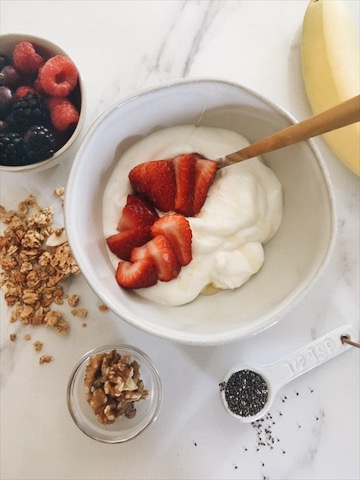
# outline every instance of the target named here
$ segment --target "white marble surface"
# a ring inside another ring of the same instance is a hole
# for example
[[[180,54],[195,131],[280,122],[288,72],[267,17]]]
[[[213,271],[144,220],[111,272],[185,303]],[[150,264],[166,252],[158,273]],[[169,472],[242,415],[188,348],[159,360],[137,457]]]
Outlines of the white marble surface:
[[[335,194],[338,219],[338,235],[333,255],[324,275],[303,302],[274,327],[246,341],[212,348],[197,348],[174,344],[139,332],[109,312],[98,313],[99,301],[80,276],[68,288],[81,293],[81,303],[89,309],[86,328],[81,328],[81,320],[73,319],[69,336],[64,338],[40,327],[36,331],[8,321],[8,309],[1,298],[1,479],[97,479],[288,479],[359,479],[359,410],[359,351],[355,348],[286,386],[271,408],[272,420],[264,423],[259,433],[265,444],[258,446],[258,429],[238,422],[224,411],[220,403],[218,384],[227,370],[238,361],[264,363],[273,361],[336,327],[349,322],[359,331],[359,180],[339,162],[320,138],[315,140],[328,166]],[[102,111],[116,101],[143,88],[181,77],[220,77],[251,87],[286,109],[299,120],[311,114],[301,78],[299,52],[300,33],[307,0],[167,1],[2,1],[0,5],[1,33],[20,32],[46,37],[67,50],[80,67],[87,87],[88,109],[83,134]],[[65,391],[70,372],[80,356],[89,349],[115,340],[132,344],[146,351],[158,367],[163,382],[164,398],[159,418],[153,426],[137,439],[122,445],[105,445],[90,439],[77,429],[67,410]],[[14,206],[29,193],[36,194],[43,206],[52,204],[52,190],[59,185],[65,185],[71,165],[70,161],[43,173],[22,175],[1,175],[1,204]],[[53,363],[40,366],[31,344],[22,338],[27,331],[44,342],[44,352],[54,355]],[[359,1],[348,1],[355,18],[359,18]],[[9,334],[17,332],[17,342],[9,342]],[[267,435],[275,441],[269,448]]]

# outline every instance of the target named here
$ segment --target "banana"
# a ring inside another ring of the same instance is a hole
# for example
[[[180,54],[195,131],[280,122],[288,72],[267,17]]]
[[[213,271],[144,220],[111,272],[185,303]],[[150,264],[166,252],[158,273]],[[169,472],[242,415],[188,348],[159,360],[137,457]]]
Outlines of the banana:
[[[360,90],[360,66],[358,32],[346,2],[339,0],[310,0],[303,21],[301,40],[301,53],[302,73],[308,99],[314,114],[319,113],[359,94]],[[331,149],[340,160],[356,175],[360,176],[360,122],[325,134],[324,138]]]

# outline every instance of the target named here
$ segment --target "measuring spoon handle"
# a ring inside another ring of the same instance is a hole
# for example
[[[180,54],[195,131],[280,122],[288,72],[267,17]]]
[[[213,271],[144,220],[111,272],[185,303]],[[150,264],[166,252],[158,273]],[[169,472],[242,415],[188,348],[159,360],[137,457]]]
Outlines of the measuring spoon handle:
[[[347,336],[353,339],[357,338],[353,325],[343,325],[301,348],[288,356],[273,364],[266,366],[263,370],[267,377],[271,380],[271,384],[276,385],[276,390],[301,375],[324,363],[349,349],[351,345],[342,342],[342,336]]]

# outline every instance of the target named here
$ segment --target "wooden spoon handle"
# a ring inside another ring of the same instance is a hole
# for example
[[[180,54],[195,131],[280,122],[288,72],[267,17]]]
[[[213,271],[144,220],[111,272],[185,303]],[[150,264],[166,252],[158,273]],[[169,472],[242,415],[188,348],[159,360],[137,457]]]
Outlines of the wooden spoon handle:
[[[243,149],[228,155],[218,161],[218,169],[247,159],[288,146],[345,126],[360,121],[360,94],[332,108],[303,121],[279,131]]]

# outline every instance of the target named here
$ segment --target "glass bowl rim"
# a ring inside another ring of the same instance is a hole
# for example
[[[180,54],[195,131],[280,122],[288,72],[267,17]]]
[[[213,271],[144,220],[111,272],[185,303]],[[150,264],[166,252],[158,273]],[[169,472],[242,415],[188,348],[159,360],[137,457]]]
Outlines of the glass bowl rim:
[[[159,373],[150,357],[140,349],[131,345],[123,343],[113,343],[91,349],[82,355],[71,372],[67,383],[66,396],[67,404],[69,412],[74,422],[81,431],[90,438],[104,443],[113,444],[126,442],[136,437],[148,428],[152,424],[154,423],[158,416],[162,402],[162,385]],[[142,361],[143,360],[148,371],[156,388],[157,393],[152,401],[156,404],[154,410],[145,425],[144,425],[134,433],[123,438],[107,436],[105,431],[103,435],[99,435],[94,432],[92,434],[88,429],[84,428],[82,423],[75,414],[75,410],[72,399],[73,393],[72,389],[76,378],[80,370],[85,364],[90,357],[98,353],[104,352],[110,352],[115,349],[119,353],[126,353],[138,355]]]

